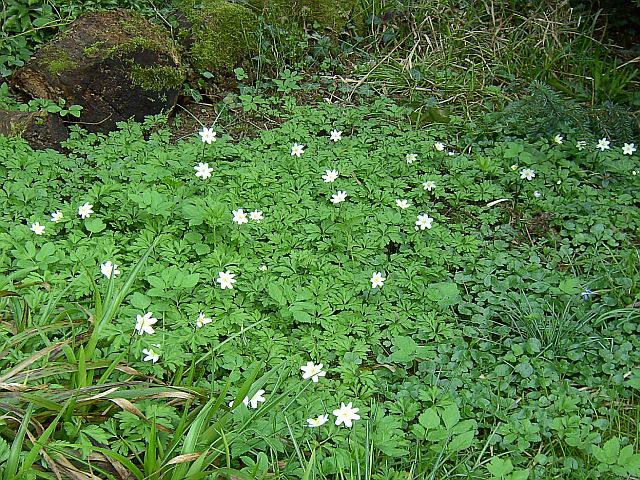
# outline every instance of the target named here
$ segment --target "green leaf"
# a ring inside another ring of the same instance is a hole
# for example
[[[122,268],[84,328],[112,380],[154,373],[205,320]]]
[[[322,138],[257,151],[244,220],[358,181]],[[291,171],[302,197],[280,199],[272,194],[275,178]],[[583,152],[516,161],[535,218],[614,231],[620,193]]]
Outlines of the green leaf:
[[[307,302],[297,302],[289,307],[289,310],[295,320],[301,322],[309,323],[314,319],[315,305],[311,303]]]
[[[487,470],[496,478],[501,479],[506,476],[510,474],[513,470],[513,465],[510,459],[504,460],[498,457],[493,457],[490,462],[490,463],[486,465]]]
[[[100,427],[96,425],[89,424],[82,427],[81,433],[86,435],[92,438],[102,444],[108,444],[110,439],[112,438],[112,435]]]
[[[597,460],[607,465],[613,465],[617,463],[619,452],[620,454],[620,440],[616,437],[614,437],[605,443],[603,447],[600,447],[596,445],[592,445],[593,453]]]
[[[527,378],[533,374],[534,370],[530,363],[526,362],[521,362],[523,363],[519,363],[515,368],[515,371],[521,375],[522,377]]]
[[[87,230],[93,233],[98,233],[105,229],[107,227],[106,226],[103,221],[99,218],[90,218],[85,221],[85,226]]]
[[[444,408],[441,414],[442,420],[448,430],[450,430],[459,422],[460,418],[460,413],[458,408],[456,404],[451,404]]]
[[[627,470],[630,475],[640,476],[640,454],[634,454],[629,456],[622,460],[622,453],[618,461],[619,465],[624,466]],[[631,446],[627,446],[629,447],[634,448]]]
[[[443,308],[449,307],[457,304],[461,302],[462,298],[460,295],[458,285],[452,282],[444,282],[440,283],[436,283],[428,285],[427,292],[427,298],[436,303]]]
[[[511,473],[510,480],[526,480],[529,478],[530,472],[529,470],[518,470]]]
[[[134,292],[130,298],[130,304],[134,307],[140,310],[146,310],[151,303],[151,299],[147,296],[143,294],[138,292]]]
[[[450,451],[455,452],[465,449],[469,448],[473,444],[475,433],[474,431],[468,431],[461,434],[454,436],[451,441],[447,446]]]
[[[430,407],[425,410],[418,418],[419,424],[427,430],[437,428],[440,424],[440,419],[438,414],[435,408]]]
[[[268,293],[271,298],[276,301],[277,304],[282,307],[286,306],[288,302],[287,301],[284,295],[284,290],[282,286],[273,282],[268,285],[267,290]]]
[[[571,295],[575,295],[579,294],[582,290],[581,283],[579,279],[575,278],[570,278],[561,281],[558,288],[562,292]]]

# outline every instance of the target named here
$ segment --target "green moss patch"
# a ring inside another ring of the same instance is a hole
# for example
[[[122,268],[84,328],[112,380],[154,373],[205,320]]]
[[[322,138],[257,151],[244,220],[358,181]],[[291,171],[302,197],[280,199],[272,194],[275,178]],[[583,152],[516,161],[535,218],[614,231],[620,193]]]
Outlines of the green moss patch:
[[[184,81],[185,74],[181,69],[169,66],[147,67],[143,67],[136,65],[132,65],[129,76],[133,84],[138,86],[146,90],[156,91],[173,88],[178,88]]]
[[[77,64],[66,51],[53,47],[46,48],[47,50],[45,58],[46,68],[51,75],[57,75],[65,71],[75,68]]]
[[[191,34],[193,42],[190,51],[193,65],[199,70],[220,71],[230,71],[244,59],[253,55],[257,52],[257,38],[258,20],[255,14],[247,8],[240,5],[221,0],[206,0],[202,2],[185,1],[180,4],[181,9],[193,25]]]
[[[280,22],[290,22],[294,20],[299,22],[308,24],[317,23],[320,28],[329,29],[336,31],[342,30],[346,24],[357,1],[358,0],[249,0],[249,4],[263,13],[269,20],[276,20]]]

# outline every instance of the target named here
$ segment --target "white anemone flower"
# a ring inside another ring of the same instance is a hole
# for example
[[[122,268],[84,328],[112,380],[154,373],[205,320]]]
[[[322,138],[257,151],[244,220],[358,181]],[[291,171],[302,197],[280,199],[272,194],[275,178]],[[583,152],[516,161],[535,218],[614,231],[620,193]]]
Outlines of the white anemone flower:
[[[211,128],[203,127],[203,129],[199,132],[202,142],[209,144],[217,140],[216,139],[217,133]]]
[[[310,361],[305,365],[301,366],[300,369],[302,370],[303,374],[302,378],[306,380],[310,378],[314,383],[318,382],[320,376],[326,376],[326,372],[322,370],[324,364],[315,364]]]
[[[45,226],[44,225],[40,225],[39,222],[34,222],[31,226],[30,230],[34,232],[35,235],[41,235],[43,234],[45,230]]]
[[[145,333],[152,334],[156,331],[154,329],[152,326],[159,320],[152,316],[152,312],[148,312],[143,315],[137,315],[137,321],[135,327],[135,329],[140,336]]]
[[[356,414],[360,409],[352,407],[352,402],[350,402],[346,405],[341,401],[341,407],[333,411],[333,415],[336,416],[335,425],[340,426],[338,425],[344,424],[345,427],[351,428],[353,420],[359,420],[360,416]]]
[[[236,274],[232,274],[229,270],[225,272],[219,272],[219,277],[216,281],[220,284],[221,289],[232,289],[233,285],[236,281],[234,278]]]

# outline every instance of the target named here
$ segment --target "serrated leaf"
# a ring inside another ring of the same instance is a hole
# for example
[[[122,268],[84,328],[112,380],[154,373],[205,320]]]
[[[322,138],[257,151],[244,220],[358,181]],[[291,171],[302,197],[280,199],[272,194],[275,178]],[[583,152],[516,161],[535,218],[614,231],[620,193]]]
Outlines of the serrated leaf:
[[[613,464],[617,461],[620,451],[620,441],[618,437],[613,437],[605,443],[602,449],[602,452],[605,458],[604,462],[608,464]]]
[[[633,454],[625,459],[625,463],[624,465],[630,475],[640,476],[640,454]]]
[[[456,452],[470,447],[473,443],[475,435],[475,431],[468,431],[458,435],[454,436],[451,441],[448,445],[448,449],[453,452]]]
[[[427,430],[437,428],[440,424],[440,420],[439,416],[437,412],[434,408],[428,408],[419,416],[418,420],[420,425]]]
[[[96,425],[87,425],[82,428],[81,432],[86,435],[92,438],[98,442],[102,444],[108,444],[110,438],[112,438],[112,435],[100,427]]]
[[[456,404],[451,404],[444,408],[441,414],[442,420],[448,430],[450,430],[459,422],[460,418],[460,413],[458,408]]]
[[[267,288],[267,292],[272,299],[275,300],[278,305],[283,307],[287,305],[287,301],[284,295],[284,290],[282,286],[276,283],[270,283]]]

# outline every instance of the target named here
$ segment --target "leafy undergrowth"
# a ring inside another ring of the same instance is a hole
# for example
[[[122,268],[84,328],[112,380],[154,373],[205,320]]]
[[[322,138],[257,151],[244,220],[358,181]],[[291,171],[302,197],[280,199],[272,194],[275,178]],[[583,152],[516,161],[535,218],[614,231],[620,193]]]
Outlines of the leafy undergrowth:
[[[359,107],[299,106],[288,100],[280,106],[284,124],[238,143],[220,131],[209,145],[196,136],[173,145],[163,125],[129,123],[107,137],[75,132],[66,144],[68,154],[32,150],[21,140],[0,138],[0,175],[6,179],[0,192],[0,317],[3,340],[0,352],[0,478],[87,478],[167,478],[476,478],[480,479],[627,478],[640,475],[637,432],[640,379],[640,277],[637,233],[640,229],[640,164],[631,142],[619,145],[575,131],[558,132],[557,138],[484,140],[477,128],[454,118],[449,125],[416,129],[406,120],[411,111],[381,100]]]

